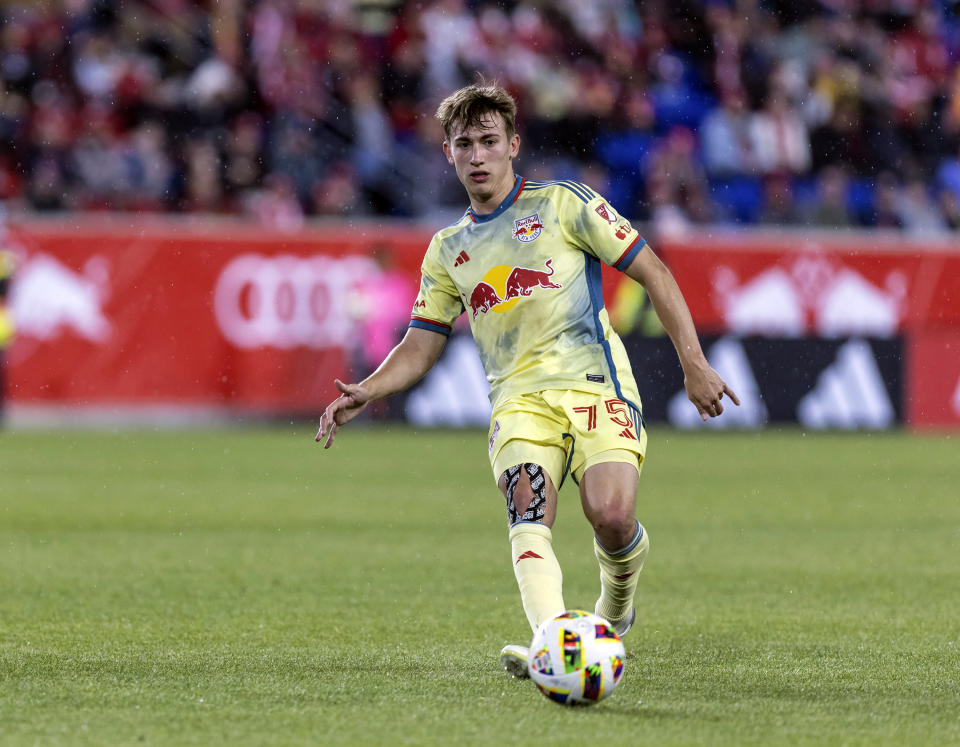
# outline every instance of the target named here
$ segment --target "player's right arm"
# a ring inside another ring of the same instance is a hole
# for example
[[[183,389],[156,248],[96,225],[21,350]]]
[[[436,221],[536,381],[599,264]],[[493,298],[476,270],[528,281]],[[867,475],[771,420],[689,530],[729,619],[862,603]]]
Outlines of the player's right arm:
[[[401,341],[388,355],[374,373],[358,384],[346,384],[337,379],[334,383],[342,394],[326,408],[321,417],[319,429],[315,439],[319,443],[327,436],[324,448],[330,448],[339,427],[346,424],[363,411],[368,403],[406,389],[421,379],[439,358],[447,339],[445,335],[411,326]]]
[[[358,384],[345,384],[337,379],[334,383],[342,394],[328,406],[321,417],[320,426],[315,439],[318,443],[327,437],[324,448],[329,448],[332,444],[338,428],[355,418],[370,402],[406,389],[421,379],[439,358],[456,319],[464,308],[460,295],[438,257],[442,239],[438,233],[431,242],[422,262],[420,288],[413,310],[410,325],[403,339],[387,356],[374,373]]]

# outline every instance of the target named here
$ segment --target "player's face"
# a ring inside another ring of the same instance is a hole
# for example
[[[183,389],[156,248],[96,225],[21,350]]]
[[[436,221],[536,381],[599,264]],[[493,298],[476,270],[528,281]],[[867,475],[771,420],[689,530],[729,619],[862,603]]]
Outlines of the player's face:
[[[455,166],[457,176],[466,189],[474,207],[494,209],[505,199],[513,187],[515,179],[511,163],[518,153],[520,139],[518,135],[507,136],[505,124],[500,114],[493,114],[482,120],[480,127],[458,128],[451,132],[450,138],[444,142],[444,150],[449,162]]]

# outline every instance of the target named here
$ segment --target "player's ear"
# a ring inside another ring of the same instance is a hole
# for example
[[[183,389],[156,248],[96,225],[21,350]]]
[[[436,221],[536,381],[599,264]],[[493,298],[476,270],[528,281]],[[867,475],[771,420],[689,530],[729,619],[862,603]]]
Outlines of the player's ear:
[[[445,155],[447,159],[450,164],[454,164],[454,160],[452,154],[449,142],[447,139],[444,139],[443,144],[443,150]]]
[[[520,140],[520,136],[516,133],[512,136],[511,141],[510,158],[512,159],[517,157],[519,150]]]

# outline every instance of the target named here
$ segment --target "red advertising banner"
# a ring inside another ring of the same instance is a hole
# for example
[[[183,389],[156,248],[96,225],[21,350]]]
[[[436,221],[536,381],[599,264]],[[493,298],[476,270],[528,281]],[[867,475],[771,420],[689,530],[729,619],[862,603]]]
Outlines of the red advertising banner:
[[[910,425],[924,427],[960,427],[960,330],[917,333],[910,338],[907,353],[907,375],[906,419]]]
[[[150,223],[139,220],[131,225],[69,226],[39,223],[11,226],[4,243],[20,256],[10,301],[19,335],[8,353],[10,400],[21,404],[58,403],[76,405],[199,405],[275,411],[315,411],[335,396],[331,382],[367,365],[367,359],[390,350],[395,329],[405,327],[417,287],[417,277],[408,270],[413,257],[417,267],[424,247],[423,232],[380,227],[357,230],[345,225],[287,236],[239,225]]]
[[[705,333],[731,333],[750,335],[839,337],[853,335],[886,337],[921,329],[960,328],[960,244],[906,242],[899,236],[862,233],[844,239],[832,234],[817,238],[804,234],[759,234],[699,236],[685,241],[662,241],[657,247],[680,284],[699,330]]]
[[[325,223],[288,235],[233,221],[173,221],[135,216],[23,222],[9,225],[0,241],[20,257],[9,300],[19,334],[8,352],[8,395],[16,405],[165,406],[214,407],[271,412],[316,412],[333,397],[332,378],[360,376],[380,362],[405,329],[419,278],[419,265],[433,229],[392,222]],[[653,243],[678,280],[702,335],[909,338],[908,390],[903,393],[909,423],[953,423],[951,381],[931,378],[939,354],[950,361],[960,329],[960,244],[904,243],[899,237],[862,233],[840,239],[832,234],[699,234]],[[604,275],[608,302],[621,274],[611,270]]]

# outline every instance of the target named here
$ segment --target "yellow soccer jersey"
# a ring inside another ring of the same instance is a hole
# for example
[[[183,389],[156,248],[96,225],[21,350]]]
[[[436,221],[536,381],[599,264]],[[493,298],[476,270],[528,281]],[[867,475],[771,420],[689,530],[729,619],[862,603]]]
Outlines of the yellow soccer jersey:
[[[623,344],[610,325],[601,292],[601,261],[623,271],[646,244],[643,238],[605,200],[583,184],[569,181],[533,182],[518,177],[513,190],[492,214],[478,215],[469,210],[457,223],[436,233],[423,258],[421,284],[410,325],[448,335],[457,316],[465,310],[490,385],[493,408],[510,397],[550,389],[560,389],[607,393],[630,404],[639,416],[639,396]]]

